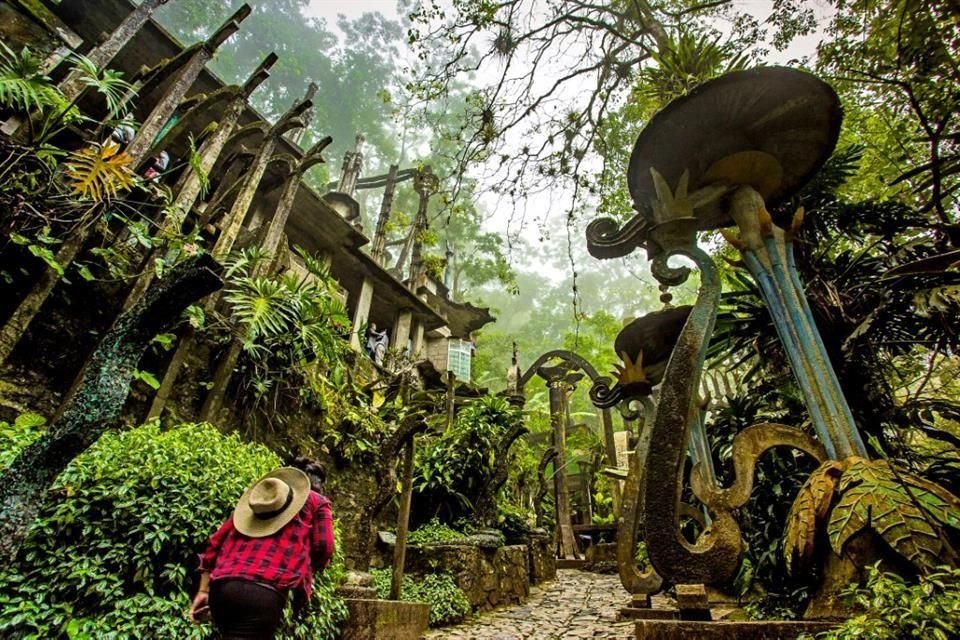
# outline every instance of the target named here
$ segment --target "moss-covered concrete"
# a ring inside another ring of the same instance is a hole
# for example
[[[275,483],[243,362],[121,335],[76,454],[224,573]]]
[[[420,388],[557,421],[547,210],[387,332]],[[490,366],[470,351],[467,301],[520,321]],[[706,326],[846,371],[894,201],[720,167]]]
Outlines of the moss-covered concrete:
[[[429,604],[372,599],[345,599],[350,614],[342,632],[341,640],[417,640],[422,637],[428,625],[430,608]]]

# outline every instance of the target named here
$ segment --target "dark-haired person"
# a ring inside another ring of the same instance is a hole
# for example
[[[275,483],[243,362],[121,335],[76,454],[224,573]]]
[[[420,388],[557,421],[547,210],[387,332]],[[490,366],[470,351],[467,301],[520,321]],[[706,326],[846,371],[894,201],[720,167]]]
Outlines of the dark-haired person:
[[[300,469],[285,467],[266,474],[243,494],[233,513],[212,536],[206,550],[200,557],[201,584],[191,606],[190,617],[199,622],[209,611],[222,640],[271,640],[280,624],[288,593],[293,590],[307,603],[312,588],[314,572],[327,567],[334,551],[333,523],[330,500],[311,489],[311,478]]]

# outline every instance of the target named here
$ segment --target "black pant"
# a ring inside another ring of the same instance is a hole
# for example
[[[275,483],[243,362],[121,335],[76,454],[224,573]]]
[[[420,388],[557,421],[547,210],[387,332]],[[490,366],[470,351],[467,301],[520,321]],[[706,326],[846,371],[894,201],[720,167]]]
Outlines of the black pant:
[[[210,589],[209,604],[214,623],[223,640],[272,640],[280,624],[286,600],[286,593],[251,581],[234,579],[212,581]]]

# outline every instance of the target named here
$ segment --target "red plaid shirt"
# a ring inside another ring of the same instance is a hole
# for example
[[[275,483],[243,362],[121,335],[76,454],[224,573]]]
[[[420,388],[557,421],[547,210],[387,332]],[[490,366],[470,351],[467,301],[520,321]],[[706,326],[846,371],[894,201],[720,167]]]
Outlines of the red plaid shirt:
[[[277,532],[269,536],[258,538],[248,537],[235,529],[232,517],[226,520],[210,539],[207,549],[200,557],[200,571],[211,573],[210,580],[237,578],[265,583],[280,589],[302,588],[308,599],[312,590],[313,572],[327,567],[334,550],[331,501],[311,490],[306,503],[294,519]]]

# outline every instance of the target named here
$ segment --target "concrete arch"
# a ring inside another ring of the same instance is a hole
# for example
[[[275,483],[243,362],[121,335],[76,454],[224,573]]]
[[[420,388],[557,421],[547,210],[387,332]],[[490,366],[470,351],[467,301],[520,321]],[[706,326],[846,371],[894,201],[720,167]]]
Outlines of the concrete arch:
[[[546,352],[537,358],[531,366],[524,373],[519,382],[519,386],[521,390],[543,364],[555,359],[559,359],[573,364],[582,371],[593,381],[600,377],[597,371],[588,361],[578,354],[569,350],[559,349]]]

